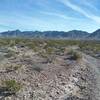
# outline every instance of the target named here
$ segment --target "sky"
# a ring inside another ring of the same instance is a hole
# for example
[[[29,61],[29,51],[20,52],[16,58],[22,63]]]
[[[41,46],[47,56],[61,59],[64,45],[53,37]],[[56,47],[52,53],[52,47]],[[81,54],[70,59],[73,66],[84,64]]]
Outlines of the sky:
[[[24,31],[26,30],[29,31],[53,31],[64,31],[77,30],[81,30],[89,32],[92,32],[100,28],[100,0],[0,0],[0,31],[16,30],[17,29]]]

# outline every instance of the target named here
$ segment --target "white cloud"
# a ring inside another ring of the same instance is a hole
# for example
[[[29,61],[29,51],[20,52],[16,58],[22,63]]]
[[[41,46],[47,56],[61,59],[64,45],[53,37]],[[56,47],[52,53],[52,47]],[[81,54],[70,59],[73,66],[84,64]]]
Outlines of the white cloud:
[[[42,11],[39,13],[51,16],[55,16],[61,18],[65,20],[76,20],[76,18],[70,17],[59,13],[51,12]],[[77,18],[77,20],[78,20],[78,19]]]
[[[94,10],[94,11],[98,11],[98,10],[90,1],[84,0],[83,3],[88,7]]]
[[[69,7],[75,11],[76,11],[82,14],[86,17],[98,23],[100,23],[100,17],[93,14],[91,12],[89,13],[85,10],[84,10],[80,7],[75,4],[72,3],[68,0],[57,0],[59,1],[65,5],[65,6]]]

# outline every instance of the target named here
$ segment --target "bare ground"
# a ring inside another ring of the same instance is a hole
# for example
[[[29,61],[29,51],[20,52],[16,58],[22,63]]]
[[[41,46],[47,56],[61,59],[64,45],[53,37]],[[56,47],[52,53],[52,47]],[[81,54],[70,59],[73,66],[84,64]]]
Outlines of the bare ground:
[[[54,62],[50,63],[46,63],[44,58],[41,57],[32,51],[27,48],[22,49],[22,48],[15,48],[13,49],[19,52],[19,53],[13,57],[9,58],[4,58],[4,59],[0,61],[0,81],[4,80],[13,79],[14,79],[22,84],[22,87],[20,91],[14,95],[7,95],[3,93],[4,92],[0,90],[0,100],[100,100],[100,61],[90,56],[83,54],[83,56],[81,60],[77,61],[67,59],[67,55],[56,55],[56,58]],[[19,69],[15,70],[7,70],[7,67],[12,66],[20,65],[21,66]],[[40,70],[36,69],[36,67],[41,68]],[[1,56],[2,58],[2,53]]]

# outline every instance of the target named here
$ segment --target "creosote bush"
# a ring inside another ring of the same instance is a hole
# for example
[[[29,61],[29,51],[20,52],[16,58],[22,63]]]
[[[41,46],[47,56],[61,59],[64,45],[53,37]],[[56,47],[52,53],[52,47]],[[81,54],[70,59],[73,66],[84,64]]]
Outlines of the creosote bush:
[[[70,59],[74,60],[78,60],[82,58],[82,57],[81,53],[79,53],[75,51],[72,50],[68,52],[68,55],[70,55]]]
[[[15,81],[17,80],[6,80],[2,82],[3,86],[4,87],[5,87],[8,92],[9,90],[9,93],[14,93],[18,92],[21,88],[21,84],[17,82]]]
[[[7,58],[9,58],[15,55],[14,52],[10,51],[4,56]]]

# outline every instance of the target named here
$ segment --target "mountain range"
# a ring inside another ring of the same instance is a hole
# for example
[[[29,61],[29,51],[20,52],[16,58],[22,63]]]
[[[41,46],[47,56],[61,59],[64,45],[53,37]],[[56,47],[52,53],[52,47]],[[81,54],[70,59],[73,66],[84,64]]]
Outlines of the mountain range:
[[[67,39],[95,39],[100,40],[100,29],[97,30],[91,33],[89,33],[85,31],[78,30],[74,30],[66,32],[62,31],[42,31],[44,32],[38,31],[22,31],[18,30],[10,31],[0,32],[0,37],[18,37],[33,38],[37,38],[35,37],[40,38],[57,38],[64,39],[62,38]]]

